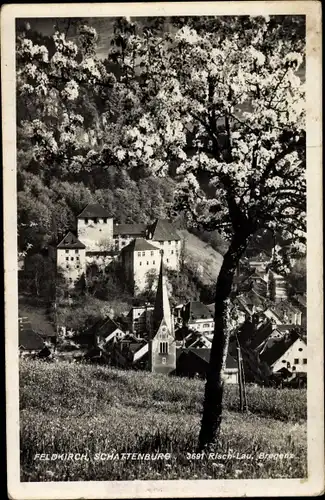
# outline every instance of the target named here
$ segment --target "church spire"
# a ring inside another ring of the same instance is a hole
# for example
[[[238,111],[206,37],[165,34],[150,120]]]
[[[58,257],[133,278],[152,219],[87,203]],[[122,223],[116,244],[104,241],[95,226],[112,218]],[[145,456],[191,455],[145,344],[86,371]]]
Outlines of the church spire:
[[[161,262],[157,290],[154,309],[152,319],[153,317],[153,327],[155,332],[163,319],[164,320],[168,328],[170,333],[173,331],[172,326],[172,321],[171,312],[168,295],[167,286],[167,281],[164,270],[163,257],[163,250],[161,250]]]

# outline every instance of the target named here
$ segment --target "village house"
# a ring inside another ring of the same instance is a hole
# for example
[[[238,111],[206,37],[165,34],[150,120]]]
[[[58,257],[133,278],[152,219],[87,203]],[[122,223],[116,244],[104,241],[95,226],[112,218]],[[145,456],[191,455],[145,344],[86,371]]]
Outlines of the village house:
[[[127,316],[128,326],[129,330],[133,333],[138,336],[142,336],[151,330],[151,319],[154,308],[151,304],[146,304],[142,306],[135,306],[131,308]]]
[[[48,343],[44,341],[42,337],[39,333],[35,332],[30,323],[19,319],[18,322],[18,333],[19,337],[18,339],[19,357],[38,357],[42,358],[51,356],[51,349]]]
[[[179,349],[177,353],[177,361],[176,374],[180,376],[184,376],[192,378],[195,377],[205,378],[210,359],[211,349],[207,348],[193,348]],[[234,384],[238,384],[238,368],[236,360],[229,353],[226,360],[226,364],[224,372],[224,377],[225,383]]]
[[[283,368],[292,373],[303,373],[307,374],[307,343],[301,338],[297,332],[294,331],[289,335],[284,336],[281,340],[274,342],[272,346],[260,353],[260,359],[268,363],[274,373],[281,371]]]
[[[214,315],[208,307],[199,301],[189,301],[184,307],[182,312],[183,322],[185,326],[189,329],[196,330],[200,332],[205,334],[207,338],[212,338],[214,330]]]

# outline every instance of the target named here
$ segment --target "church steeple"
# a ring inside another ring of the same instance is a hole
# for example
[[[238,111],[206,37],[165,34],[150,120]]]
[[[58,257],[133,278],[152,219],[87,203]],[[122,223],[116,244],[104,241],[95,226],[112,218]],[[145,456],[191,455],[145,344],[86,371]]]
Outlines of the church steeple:
[[[173,330],[171,311],[168,295],[167,286],[167,280],[165,274],[163,260],[163,250],[161,250],[161,261],[158,282],[157,290],[154,309],[152,319],[153,323],[153,327],[154,333],[164,319],[166,324],[166,325],[171,333]]]

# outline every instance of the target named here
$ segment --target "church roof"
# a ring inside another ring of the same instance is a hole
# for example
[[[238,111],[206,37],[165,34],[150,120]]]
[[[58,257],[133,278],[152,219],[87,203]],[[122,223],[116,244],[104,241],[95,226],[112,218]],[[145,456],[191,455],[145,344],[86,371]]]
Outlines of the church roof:
[[[72,232],[68,232],[68,233],[57,246],[57,248],[61,248],[62,249],[66,248],[79,249],[84,249],[86,248],[84,244],[79,241],[78,239]]]
[[[146,240],[142,238],[137,238],[133,240],[130,243],[122,249],[122,251],[139,251],[154,250],[158,250],[160,249],[150,243]]]
[[[78,216],[78,218],[82,218],[101,217],[106,217],[104,218],[110,217],[110,215],[107,210],[103,208],[100,204],[96,203],[93,204],[89,203],[82,211]]]
[[[172,325],[171,310],[168,295],[166,277],[164,272],[163,255],[162,255],[156,295],[154,310],[152,314],[152,320],[155,334],[161,323],[164,320],[170,332],[172,332]]]
[[[157,219],[152,225],[148,226],[148,230],[152,235],[152,240],[163,241],[169,240],[170,241],[175,240],[179,240],[181,239],[178,233],[171,223],[167,220],[163,219]]]

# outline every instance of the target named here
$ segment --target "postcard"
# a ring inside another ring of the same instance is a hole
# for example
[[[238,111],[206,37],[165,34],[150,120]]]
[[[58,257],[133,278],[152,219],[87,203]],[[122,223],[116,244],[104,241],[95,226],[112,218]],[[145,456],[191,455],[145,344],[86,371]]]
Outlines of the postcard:
[[[136,498],[278,496],[318,496],[324,491],[323,331],[321,61],[321,7],[317,1],[235,2],[66,3],[5,5],[1,13],[6,361],[7,457],[8,495],[13,499]]]

